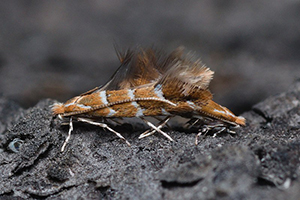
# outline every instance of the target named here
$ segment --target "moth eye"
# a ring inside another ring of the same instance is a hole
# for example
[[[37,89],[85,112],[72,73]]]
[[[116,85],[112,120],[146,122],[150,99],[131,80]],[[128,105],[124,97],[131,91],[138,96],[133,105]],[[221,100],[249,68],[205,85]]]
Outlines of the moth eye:
[[[18,153],[22,145],[23,145],[24,141],[18,138],[15,138],[14,140],[9,143],[8,147],[12,152],[17,153]]]

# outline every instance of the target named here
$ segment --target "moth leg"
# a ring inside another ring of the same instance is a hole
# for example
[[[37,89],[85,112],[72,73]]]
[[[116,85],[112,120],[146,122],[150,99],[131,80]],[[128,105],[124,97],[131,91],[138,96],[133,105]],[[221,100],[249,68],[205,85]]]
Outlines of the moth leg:
[[[195,141],[195,145],[198,145],[198,139],[202,134],[205,135],[207,134],[210,129],[210,128],[206,126],[203,128],[202,129],[196,136]]]
[[[164,119],[162,119],[156,116],[153,116],[153,118],[155,118],[157,120],[161,123],[162,122],[168,118],[169,118],[165,124],[167,128],[171,129],[171,128],[167,123],[169,120],[170,119],[174,116],[168,116]]]
[[[236,132],[232,130],[228,129],[227,128],[227,132],[230,134],[236,134]],[[239,127],[239,126],[238,125],[238,127]]]
[[[152,131],[148,130],[146,131],[141,134],[140,133],[139,139],[147,137],[155,133],[156,132],[155,128],[154,130],[150,130]],[[165,124],[166,126],[166,124],[170,119],[172,117],[167,117],[163,120],[161,120],[159,125],[158,125],[157,129],[161,129]]]
[[[105,122],[109,122],[109,120],[117,124],[118,125],[122,125],[123,123],[119,120],[123,120],[121,119],[108,119],[110,120],[105,119]]]
[[[191,121],[193,120],[190,120],[187,122],[186,123],[185,128],[190,129],[191,128],[201,120],[199,119],[195,119],[197,120],[194,120],[195,121],[190,124],[188,123]]]
[[[170,140],[170,141],[174,141],[169,135],[161,130],[150,122],[146,120],[143,118],[141,118],[145,123],[156,131],[160,133]]]
[[[92,120],[85,118],[77,118],[78,121],[84,122],[94,125],[99,126],[103,128],[105,128],[114,133],[121,139],[125,141],[128,146],[132,146],[131,145],[122,135],[111,128],[106,124],[104,123],[96,122]]]
[[[218,131],[214,133],[213,137],[214,137],[218,136],[216,135],[222,132],[227,128],[225,127],[220,127],[222,128]]]
[[[211,130],[216,129],[216,131],[213,135],[214,138],[220,133],[224,131],[225,129],[226,131],[226,127],[221,124],[218,124],[214,125],[204,125],[204,126],[201,131],[197,134],[195,141],[195,145],[199,144],[198,143],[198,136],[199,138],[202,134],[205,135]]]
[[[156,132],[155,128],[154,130],[150,130],[152,131],[148,130],[146,131],[141,134],[140,133],[139,139],[150,136],[151,135],[155,133]],[[168,122],[171,117],[168,117],[163,120],[161,120],[161,121],[157,128],[160,129]]]
[[[71,136],[71,132],[73,131],[73,125],[72,118],[71,116],[69,124],[69,128],[68,135],[63,144],[61,148],[61,152],[63,152]]]

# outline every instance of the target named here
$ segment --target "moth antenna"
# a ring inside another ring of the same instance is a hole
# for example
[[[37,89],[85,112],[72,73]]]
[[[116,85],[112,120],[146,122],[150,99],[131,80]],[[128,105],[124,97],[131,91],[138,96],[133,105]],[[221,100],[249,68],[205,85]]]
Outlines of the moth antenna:
[[[59,113],[60,115],[64,117],[69,116],[82,114],[90,112],[104,108],[110,107],[114,105],[128,103],[128,102],[139,101],[151,101],[162,102],[170,105],[175,107],[176,105],[176,104],[166,99],[163,99],[155,97],[140,97],[142,98],[127,99],[119,101],[117,101],[106,104],[97,105],[85,110],[69,112],[65,113]]]

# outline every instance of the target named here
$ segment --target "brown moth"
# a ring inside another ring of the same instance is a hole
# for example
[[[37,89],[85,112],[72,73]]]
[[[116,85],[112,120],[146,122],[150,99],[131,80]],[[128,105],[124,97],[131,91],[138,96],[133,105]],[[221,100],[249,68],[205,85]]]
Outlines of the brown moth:
[[[199,133],[196,138],[202,133],[214,129],[220,132],[232,126],[245,125],[245,119],[239,116],[235,116],[230,110],[216,103],[212,99],[212,95],[208,89],[208,86],[213,76],[214,72],[202,64],[200,60],[193,61],[187,56],[183,56],[183,49],[179,48],[168,55],[162,53],[151,49],[136,51],[127,51],[124,55],[118,54],[121,65],[109,81],[104,86],[93,89],[69,100],[65,103],[55,103],[52,108],[53,114],[59,116],[59,118],[69,118],[69,134],[62,148],[63,151],[73,129],[72,121],[74,120],[88,123],[105,128],[114,133],[129,145],[129,143],[121,134],[110,128],[106,122],[115,118],[135,117],[140,118],[151,128],[145,132],[141,134],[139,138],[145,137],[157,132],[161,133],[170,140],[174,140],[161,129],[172,117],[179,116],[190,119],[191,126],[202,122],[204,128]],[[156,117],[159,116],[166,116],[158,125],[154,125],[143,117]]]

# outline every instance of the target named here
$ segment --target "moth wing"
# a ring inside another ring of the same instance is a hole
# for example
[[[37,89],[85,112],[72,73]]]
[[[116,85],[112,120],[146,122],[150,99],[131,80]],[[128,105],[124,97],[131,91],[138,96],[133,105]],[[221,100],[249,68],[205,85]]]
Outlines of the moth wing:
[[[106,90],[113,90],[126,89],[138,87],[147,86],[150,84],[155,84],[163,75],[168,69],[180,59],[182,52],[182,48],[177,49],[168,55],[164,55],[164,53],[158,51],[150,48],[145,50],[135,51],[129,50],[123,54],[117,52],[118,57],[121,63],[120,67],[117,70],[106,84],[95,92]]]
[[[208,88],[209,84],[213,77],[214,72],[204,65],[202,63],[200,60],[194,62],[187,58],[183,58],[185,59],[179,60],[170,68],[158,82],[162,87],[169,87],[169,90],[180,90],[181,94],[187,97],[190,93],[194,93],[200,90],[205,90]]]

